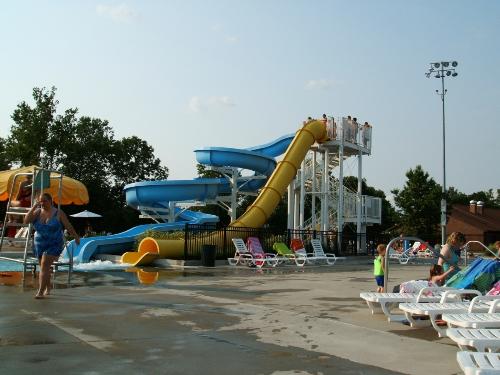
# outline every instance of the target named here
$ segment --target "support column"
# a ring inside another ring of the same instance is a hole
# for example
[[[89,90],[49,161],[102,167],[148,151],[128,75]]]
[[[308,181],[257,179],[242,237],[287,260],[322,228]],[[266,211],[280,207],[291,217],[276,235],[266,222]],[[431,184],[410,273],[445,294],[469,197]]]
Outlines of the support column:
[[[304,229],[304,216],[305,196],[305,157],[301,164],[300,177],[300,205],[299,216],[300,214],[299,221],[299,229]]]
[[[166,222],[171,223],[175,222],[175,202],[169,202],[169,206],[168,221]]]
[[[294,223],[294,215],[295,207],[294,203],[295,203],[294,191],[293,187],[295,183],[295,179],[293,180],[292,180],[288,187],[288,207],[287,228],[289,229],[293,229]]]
[[[357,213],[356,212],[357,220],[357,252],[358,254],[362,252],[362,242],[361,238],[362,230],[362,203],[363,205],[362,198],[362,152],[363,151],[359,150],[358,155],[358,175],[357,198],[357,207],[356,205]]]
[[[328,211],[329,203],[329,160],[328,151],[329,150],[325,149],[323,161],[323,188],[322,195],[323,201],[321,217],[322,216],[321,230],[326,231],[329,229]]]
[[[340,139],[339,152],[339,195],[337,213],[337,224],[338,236],[337,238],[339,253],[342,249],[342,236],[344,221],[344,196],[343,173],[344,149],[344,131],[346,127],[346,119],[342,118],[340,133],[341,137]]]
[[[317,229],[316,228],[316,196],[317,188],[316,173],[317,153],[315,149],[313,152],[312,179],[312,182],[311,187],[312,191],[311,198],[311,225],[313,230]]]
[[[295,183],[294,186],[294,207],[294,229],[295,229],[299,228],[300,218],[300,190],[299,192]],[[301,172],[300,169],[297,173],[296,182],[300,180],[300,176]]]
[[[237,218],[237,195],[238,191],[237,180],[238,176],[237,169],[233,167],[232,173],[231,180],[230,178],[231,194],[231,213],[230,211],[231,222],[234,222]]]

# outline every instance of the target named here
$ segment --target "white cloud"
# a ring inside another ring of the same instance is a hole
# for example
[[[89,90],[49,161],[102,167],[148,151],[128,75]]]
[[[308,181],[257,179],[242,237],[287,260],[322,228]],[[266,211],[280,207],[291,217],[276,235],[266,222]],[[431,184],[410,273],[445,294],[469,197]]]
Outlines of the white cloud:
[[[235,104],[231,98],[227,96],[222,96],[218,97],[214,96],[209,99],[209,103],[215,105],[230,107],[234,107],[236,105]]]
[[[189,101],[189,102],[188,106],[191,111],[197,113],[203,110],[203,106],[201,102],[201,99],[197,96],[193,96]]]
[[[236,105],[233,100],[233,99],[228,96],[213,96],[206,98],[202,98],[198,96],[193,96],[189,101],[188,106],[191,111],[196,113],[209,110],[211,109],[222,108],[234,107]]]
[[[330,89],[333,85],[334,84],[330,81],[325,79],[321,79],[317,80],[308,80],[305,85],[306,90],[325,90]]]
[[[216,24],[212,25],[211,29],[213,32],[217,32],[221,30],[222,28],[220,24]]]
[[[210,29],[214,33],[218,35],[216,36],[223,38],[224,41],[229,44],[236,44],[239,40],[238,36],[233,35],[229,35],[224,29],[222,25],[218,24],[213,24]]]
[[[238,37],[234,36],[226,36],[226,42],[230,44],[236,44],[238,41]]]
[[[111,18],[113,21],[122,22],[130,22],[134,20],[139,18],[139,14],[132,8],[126,4],[122,3],[117,5],[108,5],[100,4],[96,6],[96,11],[98,15]]]

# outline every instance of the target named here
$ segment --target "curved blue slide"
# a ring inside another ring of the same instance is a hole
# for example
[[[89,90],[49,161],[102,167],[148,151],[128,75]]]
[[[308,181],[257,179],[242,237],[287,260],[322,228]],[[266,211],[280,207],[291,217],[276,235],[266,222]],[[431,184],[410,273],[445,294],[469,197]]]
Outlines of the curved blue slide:
[[[191,180],[171,180],[148,181],[129,184],[124,187],[127,204],[132,207],[139,210],[169,207],[169,202],[196,201],[214,200],[218,196],[230,193],[230,184],[225,178],[198,178]],[[193,224],[201,224],[219,221],[218,217],[200,212],[185,210],[181,212],[178,208],[179,213],[175,223],[161,223],[140,225],[118,234],[86,238],[82,238],[79,246],[75,246],[73,240],[68,249],[73,249],[73,256],[76,263],[88,262],[98,254],[121,254],[132,249],[136,238],[146,230],[170,231],[183,229],[186,223]],[[294,134],[281,137],[270,143],[246,149],[239,149],[220,147],[212,147],[195,150],[197,161],[202,164],[212,166],[241,168],[254,171],[258,174],[270,177],[276,165],[275,157],[284,153],[294,137]],[[266,179],[258,179],[247,181],[243,177],[240,183],[244,191],[255,191],[264,185]],[[64,257],[68,255],[65,249]]]

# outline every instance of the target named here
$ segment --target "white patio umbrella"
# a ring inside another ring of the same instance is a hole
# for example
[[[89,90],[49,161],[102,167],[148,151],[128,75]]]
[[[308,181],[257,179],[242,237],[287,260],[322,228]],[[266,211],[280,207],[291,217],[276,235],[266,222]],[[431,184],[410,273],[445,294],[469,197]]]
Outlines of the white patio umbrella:
[[[70,215],[71,217],[82,218],[97,218],[102,217],[102,215],[88,211],[89,210],[84,210],[84,211],[74,214]]]

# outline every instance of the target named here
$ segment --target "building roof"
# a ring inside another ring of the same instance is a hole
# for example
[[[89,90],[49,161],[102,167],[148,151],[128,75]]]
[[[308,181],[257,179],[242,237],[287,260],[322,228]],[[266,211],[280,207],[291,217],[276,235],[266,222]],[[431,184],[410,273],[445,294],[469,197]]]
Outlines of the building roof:
[[[469,211],[469,205],[462,205],[456,204],[452,206],[451,212],[451,216],[457,220],[461,221],[475,227],[480,228],[483,232],[490,231],[500,231],[500,209],[494,208],[489,208],[483,207],[483,214],[474,214]]]

